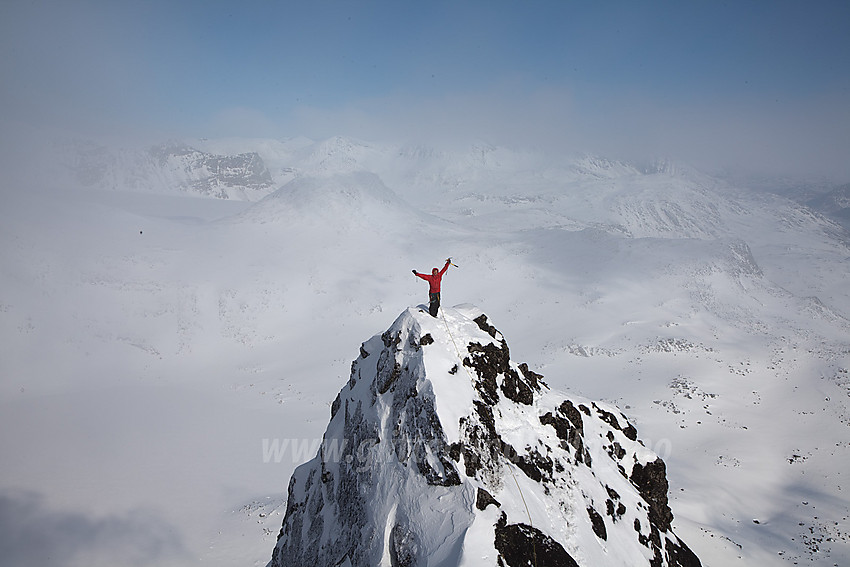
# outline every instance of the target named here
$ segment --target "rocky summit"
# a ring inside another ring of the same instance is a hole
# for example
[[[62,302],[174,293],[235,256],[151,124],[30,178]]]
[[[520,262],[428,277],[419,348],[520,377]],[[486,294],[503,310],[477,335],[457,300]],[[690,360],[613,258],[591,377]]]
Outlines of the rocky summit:
[[[673,532],[665,463],[639,440],[637,430],[616,407],[549,390],[542,375],[512,361],[506,340],[482,312],[470,306],[458,306],[433,318],[420,308],[405,309],[388,330],[362,344],[348,381],[332,404],[330,421],[316,457],[296,469],[290,481],[285,516],[269,567],[326,566],[595,566],[699,566],[700,560]]]

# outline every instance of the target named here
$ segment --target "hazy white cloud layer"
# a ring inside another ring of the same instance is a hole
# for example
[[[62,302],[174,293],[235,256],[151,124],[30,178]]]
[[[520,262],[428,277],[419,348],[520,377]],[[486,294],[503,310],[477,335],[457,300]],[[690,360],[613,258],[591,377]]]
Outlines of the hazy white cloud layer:
[[[840,180],[850,179],[850,120],[850,108],[846,101],[828,97],[815,97],[763,105],[757,100],[696,101],[665,106],[643,96],[623,94],[582,101],[568,88],[523,93],[489,92],[459,94],[439,98],[395,97],[366,101],[339,108],[300,107],[296,112],[292,130],[319,138],[342,134],[366,139],[447,144],[480,141],[509,146],[538,148],[555,153],[593,152],[612,157],[641,160],[660,158],[681,159],[707,168],[738,168],[749,172],[824,176]]]
[[[138,565],[164,564],[177,558],[183,559],[184,549],[174,527],[149,513],[137,510],[124,515],[96,518],[74,511],[57,511],[46,506],[42,498],[32,492],[0,494],[0,547],[5,564],[21,566],[53,565],[59,567],[78,565],[105,565],[109,564]]]
[[[204,2],[121,4],[91,0],[59,3],[10,0],[0,5],[0,116],[4,149],[17,146],[16,138],[46,132],[147,139],[205,136],[277,137],[350,135],[365,139],[398,139],[455,143],[476,139],[494,143],[642,158],[674,157],[711,167],[737,166],[752,170],[850,179],[850,46],[841,25],[850,9],[839,2],[821,2],[805,8],[788,2],[750,3],[744,6],[691,6],[621,3],[602,9],[556,3],[435,3],[426,10],[380,1],[357,4],[329,2],[306,6]]]

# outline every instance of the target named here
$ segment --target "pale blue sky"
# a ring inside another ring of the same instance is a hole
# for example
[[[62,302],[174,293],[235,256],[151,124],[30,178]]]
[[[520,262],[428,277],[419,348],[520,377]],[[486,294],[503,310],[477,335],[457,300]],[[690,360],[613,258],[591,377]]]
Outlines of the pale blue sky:
[[[83,0],[47,1],[1,0],[0,5],[0,120],[23,128],[53,126],[96,134],[182,137],[232,135],[277,137],[346,135],[376,140],[481,141],[623,154],[652,153],[721,162],[751,162],[767,168],[799,162],[798,169],[849,176],[850,129],[850,2],[842,1],[459,1],[152,1]]]

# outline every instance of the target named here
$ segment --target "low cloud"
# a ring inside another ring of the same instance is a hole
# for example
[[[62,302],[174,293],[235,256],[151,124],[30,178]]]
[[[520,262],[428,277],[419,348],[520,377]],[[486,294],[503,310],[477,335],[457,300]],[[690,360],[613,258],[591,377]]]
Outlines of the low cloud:
[[[633,160],[671,159],[684,161],[710,170],[733,169],[753,173],[826,178],[841,182],[850,181],[850,108],[841,96],[822,96],[785,100],[697,100],[669,103],[634,93],[602,94],[595,96],[563,87],[530,92],[506,88],[480,93],[469,93],[433,98],[402,95],[364,101],[339,108],[299,107],[289,130],[315,138],[344,135],[370,140],[446,144],[484,141],[500,145],[541,149],[555,154],[588,153]]]
[[[22,137],[45,138],[48,133],[112,138],[132,144],[136,139],[228,136],[285,138],[303,135],[316,139],[340,135],[366,140],[461,145],[476,141],[562,153],[592,153],[610,157],[643,160],[658,158],[680,159],[707,169],[735,168],[766,174],[824,177],[843,182],[850,181],[850,93],[843,75],[840,28],[825,26],[823,41],[782,42],[770,57],[759,57],[747,40],[742,42],[744,62],[736,65],[714,40],[693,44],[701,49],[691,59],[680,55],[679,34],[666,35],[629,57],[617,50],[629,41],[618,32],[591,37],[601,51],[581,58],[556,37],[549,39],[566,50],[560,55],[543,52],[511,56],[510,43],[494,33],[483,33],[481,46],[458,24],[441,50],[414,40],[391,58],[351,33],[350,18],[341,18],[333,28],[323,13],[315,17],[312,34],[332,42],[322,50],[314,44],[241,41],[230,32],[231,19],[198,18],[188,9],[165,20],[153,6],[108,2],[79,5],[37,0],[0,3],[0,47],[7,56],[0,61],[0,152],[14,165],[34,152],[20,150]],[[774,81],[746,83],[751,67],[760,65]],[[835,67],[834,76],[805,72],[819,61]],[[686,73],[680,80],[668,80],[663,61]],[[453,21],[478,22],[479,15],[462,11]],[[288,31],[267,36],[275,39],[295,37]],[[797,54],[795,62],[786,63],[781,54]],[[654,20],[641,10],[644,27]],[[779,23],[797,30],[780,16]]]
[[[176,529],[161,519],[149,513],[139,511],[125,514],[94,517],[82,513],[50,509],[38,494],[27,492],[0,494],[0,556],[5,564],[21,567],[50,565],[56,567],[111,565],[154,565],[172,563],[186,553]]]

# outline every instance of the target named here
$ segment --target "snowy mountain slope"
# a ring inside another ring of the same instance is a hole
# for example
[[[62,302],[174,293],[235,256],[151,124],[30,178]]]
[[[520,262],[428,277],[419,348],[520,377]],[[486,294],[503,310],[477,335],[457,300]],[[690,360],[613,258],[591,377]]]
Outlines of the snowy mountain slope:
[[[748,191],[684,167],[637,167],[605,160],[583,158],[568,166],[544,169],[532,172],[521,168],[502,178],[511,180],[510,184],[476,183],[477,174],[470,174],[461,185],[467,189],[459,192],[433,185],[427,195],[429,211],[465,226],[492,231],[521,231],[545,227],[569,230],[595,229],[630,238],[737,240],[746,243],[755,260],[773,283],[798,295],[813,296],[845,316],[850,316],[850,289],[840,284],[841,278],[825,276],[824,271],[845,264],[850,254],[850,235],[838,224],[791,200]],[[801,271],[814,277],[801,277]],[[411,202],[421,202],[414,195]],[[515,160],[523,164],[522,155]]]
[[[811,198],[805,202],[806,205],[841,222],[845,228],[850,228],[850,184],[846,184],[832,189],[826,194]]]
[[[748,188],[752,191],[767,194],[776,195],[793,201],[825,216],[843,225],[845,229],[850,229],[848,225],[848,210],[850,206],[850,185],[821,180],[803,180],[791,178],[777,178],[751,177],[737,180],[737,185]]]
[[[415,308],[404,311],[387,331],[363,344],[349,381],[332,404],[330,421],[317,457],[295,470],[290,484],[286,514],[271,565],[528,565],[700,565],[699,560],[669,529],[673,517],[667,504],[667,483],[664,462],[637,440],[637,432],[617,409],[551,392],[527,366],[512,362],[504,338],[478,310],[444,310],[440,321]]]
[[[115,150],[89,142],[76,141],[65,144],[60,148],[62,164],[71,171],[75,181],[85,187],[175,194],[186,193],[224,199],[255,200],[268,193],[275,186],[272,176],[258,153],[253,151],[230,155],[218,155],[204,152],[183,144],[171,143],[140,150],[125,149]]]
[[[624,239],[606,233],[549,231],[528,235],[528,245],[534,244],[534,264],[557,276],[555,287],[565,290],[559,302],[552,300],[547,316],[524,317],[531,300],[519,300],[511,324],[520,341],[513,344],[525,353],[533,348],[523,336],[551,336],[551,342],[535,357],[546,376],[571,376],[568,383],[553,382],[554,387],[580,390],[584,395],[614,402],[622,406],[653,448],[667,457],[673,483],[681,488],[672,498],[702,518],[699,531],[732,553],[721,561],[745,558],[747,564],[773,564],[776,555],[793,560],[839,561],[846,555],[847,533],[843,525],[848,502],[841,494],[848,405],[846,371],[850,357],[847,319],[815,300],[795,295],[772,282],[739,241]],[[823,485],[833,497],[814,505],[824,516],[812,511],[812,495]],[[701,557],[707,552],[692,532],[684,532]],[[555,284],[550,278],[539,274],[534,281]],[[723,518],[715,525],[709,518]]]
[[[181,542],[146,563],[160,565],[266,563],[284,512],[281,481],[317,452],[334,392],[346,381],[361,338],[388,326],[401,307],[425,300],[427,288],[409,270],[425,271],[451,254],[460,269],[451,268],[444,281],[444,306],[466,301],[483,306],[511,340],[511,350],[544,374],[553,389],[615,404],[640,431],[645,445],[666,460],[677,532],[707,565],[842,564],[848,562],[846,475],[848,406],[847,248],[839,226],[787,199],[768,196],[681,169],[628,166],[598,159],[594,171],[502,149],[482,153],[419,149],[404,156],[376,145],[356,173],[297,169],[313,142],[252,143],[210,140],[193,146],[208,154],[229,155],[258,151],[273,177],[285,168],[301,183],[257,203],[149,193],[78,188],[65,171],[46,183],[6,186],[0,214],[0,335],[6,348],[0,358],[0,448],[5,456],[0,493],[5,503],[38,502],[35,526],[51,517],[76,517],[89,527],[141,513]],[[93,541],[86,565],[114,564],[145,547],[141,534],[106,545]],[[263,439],[293,439],[278,461],[263,451]],[[18,498],[23,490],[39,499]]]
[[[306,148],[302,149],[296,157],[299,165],[299,170],[315,175],[325,173],[333,174],[367,170],[372,172],[375,168],[372,163],[384,161],[389,148],[374,145],[337,136],[329,139],[320,141]]]
[[[381,221],[390,224],[394,222],[411,222],[413,218],[426,216],[408,205],[384,184],[377,175],[363,171],[358,171],[318,177],[301,176],[288,183],[245,212],[239,220],[250,223],[278,222],[285,218],[287,222],[296,222],[300,219],[312,219],[318,215],[329,221],[355,222],[380,228]],[[395,217],[409,217],[403,220]]]

